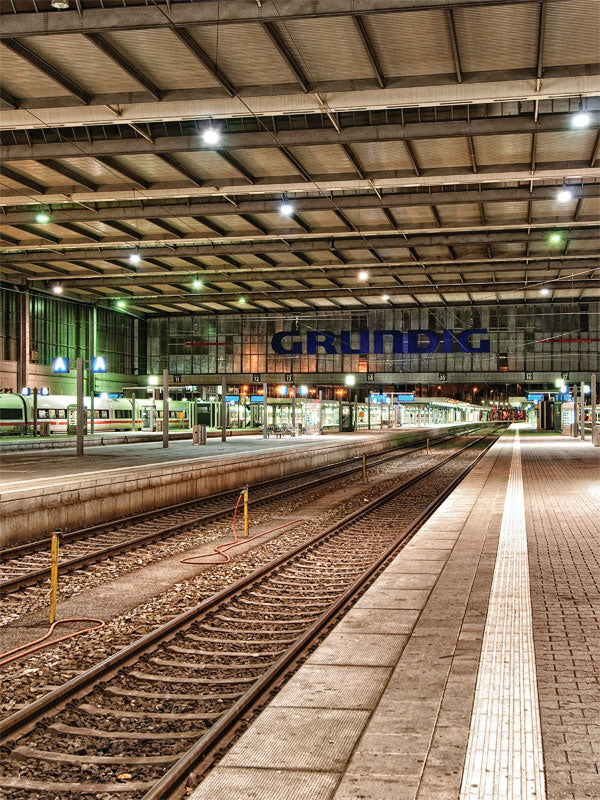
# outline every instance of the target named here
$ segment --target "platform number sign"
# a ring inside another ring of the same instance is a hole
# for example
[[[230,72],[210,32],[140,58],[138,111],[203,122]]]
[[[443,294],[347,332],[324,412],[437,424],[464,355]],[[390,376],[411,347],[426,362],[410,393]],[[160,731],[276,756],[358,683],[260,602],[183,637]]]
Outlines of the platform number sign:
[[[107,372],[107,367],[106,358],[103,356],[93,356],[91,360],[90,367],[90,371],[94,374]]]
[[[525,372],[525,380],[529,381],[533,381],[534,380],[534,376],[533,372]]]
[[[173,378],[174,383],[181,383],[182,381],[182,376],[180,375],[174,375]]]
[[[566,381],[570,380],[569,379],[569,372],[562,372],[561,374],[561,378]]]
[[[252,379],[253,383],[260,383],[261,381],[261,374],[253,374]]]
[[[65,357],[57,357],[53,359],[52,366],[54,374],[68,374],[70,369],[69,364],[69,358]]]
[[[285,375],[285,381],[290,383],[294,381],[294,376],[292,373],[288,373],[286,374]]]
[[[368,373],[367,374],[367,378],[366,376],[367,381],[372,382],[375,380],[375,374],[371,372],[370,372]]]
[[[447,373],[445,372],[439,372],[438,375],[438,380],[442,381],[446,381],[447,379]]]

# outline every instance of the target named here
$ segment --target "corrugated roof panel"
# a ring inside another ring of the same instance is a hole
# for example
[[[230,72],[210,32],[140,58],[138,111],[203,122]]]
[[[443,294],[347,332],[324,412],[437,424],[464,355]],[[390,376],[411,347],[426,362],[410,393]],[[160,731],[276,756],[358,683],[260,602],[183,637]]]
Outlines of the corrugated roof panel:
[[[364,170],[368,172],[381,172],[394,170],[413,171],[412,163],[403,142],[370,142],[366,143],[356,143],[351,146]]]
[[[295,83],[296,79],[270,38],[260,25],[261,24],[231,24],[220,26],[198,26],[187,29],[189,34],[195,39],[235,86],[266,85],[288,83]]]
[[[414,140],[412,144],[418,165],[422,169],[446,168],[472,165],[466,137],[457,137],[452,139],[444,139]]]
[[[5,161],[5,166],[9,167],[16,172],[21,173],[34,179],[50,186],[61,185],[68,185],[73,184],[71,180],[60,175],[42,163],[31,160],[20,160],[16,162]],[[3,176],[2,180],[5,180]]]
[[[183,233],[197,233],[202,236],[214,237],[215,236],[214,232],[210,230],[205,226],[199,222],[189,217],[178,217],[174,222],[178,228],[182,230]],[[188,265],[181,264],[182,268],[183,267]]]
[[[103,34],[107,40],[161,89],[206,88],[220,85],[169,29],[142,29],[135,30],[107,32]]]
[[[57,159],[59,164],[63,164],[67,167],[77,172],[91,180],[99,184],[116,184],[126,182],[124,178],[118,173],[100,163],[96,159],[82,156],[78,158],[65,158]]]
[[[528,210],[528,204],[525,200],[521,202],[497,202],[485,204],[485,211],[486,219],[490,222],[500,222],[504,220],[511,220],[526,221]]]
[[[387,76],[408,76],[426,74],[445,74],[454,72],[454,63],[448,29],[443,11],[434,10],[407,13],[367,15],[363,18],[370,38],[378,55],[382,71]]]
[[[29,242],[35,239],[39,238],[37,234],[32,234],[27,232],[11,226],[3,226],[1,231],[8,236],[13,237],[21,241],[25,242]],[[31,222],[34,222],[33,217]]]
[[[3,45],[0,50],[0,59],[2,66],[2,78],[3,88],[11,94],[20,99],[44,97],[55,97],[68,95],[67,91],[30,64],[24,59],[12,52]]]
[[[400,227],[430,227],[436,225],[434,214],[430,206],[420,206],[396,208],[389,209],[392,215]]]
[[[325,174],[329,173],[333,174],[346,173],[355,174],[355,169],[351,162],[344,152],[342,148],[336,145],[319,145],[315,146],[306,146],[290,148],[291,152],[303,167],[311,174]]]
[[[585,198],[582,202],[580,216],[586,217],[587,216],[592,216],[598,218],[600,215],[600,195],[599,197]]]
[[[476,158],[478,164],[483,166],[501,164],[519,164],[530,163],[531,157],[532,138],[531,134],[516,134],[514,135],[498,135],[475,137],[473,139]]]
[[[166,181],[181,180],[181,175],[175,169],[152,154],[140,155],[115,156],[114,161],[120,163],[122,166],[131,171],[141,178],[148,181]]]
[[[281,153],[276,147],[271,148],[237,149],[234,152],[235,158],[241,162],[254,176],[259,177],[275,176],[280,177],[297,175],[297,171],[285,157]]]
[[[585,130],[581,131],[570,130],[559,132],[547,132],[538,134],[536,149],[538,163],[564,161],[584,162],[588,164],[594,147],[597,130]]]
[[[205,150],[206,151],[184,152],[178,152],[176,158],[181,164],[187,167],[203,179],[238,178],[239,174],[237,170],[227,162],[216,152]]]
[[[283,24],[275,23],[281,37],[297,60],[309,81],[322,81],[364,78],[373,78],[373,70],[358,33],[350,16],[328,18],[288,20]]]
[[[553,221],[569,221],[573,219],[573,215],[576,209],[577,201],[574,199],[567,202],[559,202],[555,200],[537,200],[532,203],[532,218],[537,220],[540,219],[545,219]]]
[[[391,229],[390,223],[382,210],[377,208],[363,208],[365,209],[345,210],[345,215],[354,225],[360,229]]]
[[[491,7],[455,8],[453,12],[462,69],[466,72],[477,71],[498,71],[507,69],[534,68],[537,62],[539,7],[536,2],[517,5],[503,5]]]
[[[461,204],[438,206],[438,212],[443,224],[448,225],[453,224],[459,227],[463,224],[472,223],[481,223],[481,217],[479,203],[466,203]]]
[[[20,41],[59,70],[88,93],[97,93],[139,91],[144,89],[111,59],[106,56],[101,50],[80,34],[26,37]]]
[[[311,228],[316,230],[337,229],[344,231],[348,229],[333,211],[315,211],[311,212],[300,209],[298,212],[303,221],[307,223]],[[280,220],[277,224],[281,225]]]
[[[569,0],[569,2],[547,4],[544,50],[544,63],[548,66],[597,63],[600,50],[600,4],[595,0]]]

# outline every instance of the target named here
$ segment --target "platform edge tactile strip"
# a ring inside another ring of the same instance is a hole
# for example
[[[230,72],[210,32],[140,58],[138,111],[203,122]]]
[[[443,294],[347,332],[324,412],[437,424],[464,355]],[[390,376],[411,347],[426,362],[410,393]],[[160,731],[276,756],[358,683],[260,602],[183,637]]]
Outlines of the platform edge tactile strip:
[[[460,800],[523,800],[530,798],[545,800],[545,785],[532,623],[524,497],[519,436],[517,431],[514,440],[508,487],[505,500],[500,536],[481,653]]]

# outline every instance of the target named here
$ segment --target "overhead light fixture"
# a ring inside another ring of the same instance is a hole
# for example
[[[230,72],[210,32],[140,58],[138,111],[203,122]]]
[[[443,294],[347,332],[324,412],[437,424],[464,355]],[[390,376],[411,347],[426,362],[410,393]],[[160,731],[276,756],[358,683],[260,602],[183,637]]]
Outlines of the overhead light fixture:
[[[358,279],[362,281],[366,281],[369,277],[369,273],[365,270],[361,270],[358,274]]]
[[[279,213],[280,213],[286,216],[291,216],[294,212],[294,208],[293,204],[287,201],[283,201],[279,207]]]
[[[45,212],[40,212],[36,214],[35,218],[35,222],[41,224],[47,223],[50,222],[50,215]]]
[[[192,283],[193,288],[198,289],[202,288],[203,287],[203,283],[202,282],[197,275],[196,275]]]
[[[390,299],[389,296],[390,295],[384,294],[381,296],[381,300],[384,301],[388,301]]]
[[[246,298],[242,296],[242,297],[239,298],[238,301],[240,304],[245,304],[246,302]]]
[[[562,235],[558,232],[554,232],[550,234],[549,238],[549,242],[553,244],[560,244],[562,240]]]
[[[116,307],[120,309],[124,309],[127,308],[127,301],[121,299],[116,302]]]
[[[545,287],[540,290],[540,294],[546,296],[550,294],[550,289],[549,289],[546,287]]]
[[[572,118],[572,125],[577,128],[584,128],[589,125],[591,120],[590,115],[586,112],[582,111],[575,114]]]
[[[572,199],[572,192],[568,189],[564,188],[558,192],[557,196],[557,200],[561,202],[566,202]]]
[[[215,145],[220,141],[221,135],[219,130],[211,126],[203,130],[202,136],[204,143],[208,145]]]
[[[51,5],[54,8],[58,10],[64,10],[70,8],[68,0],[52,0]]]
[[[55,295],[59,295],[63,293],[63,287],[59,284],[54,284],[51,286],[51,290]]]
[[[141,256],[137,253],[131,253],[129,256],[129,260],[132,264],[136,264],[140,263],[141,259]]]

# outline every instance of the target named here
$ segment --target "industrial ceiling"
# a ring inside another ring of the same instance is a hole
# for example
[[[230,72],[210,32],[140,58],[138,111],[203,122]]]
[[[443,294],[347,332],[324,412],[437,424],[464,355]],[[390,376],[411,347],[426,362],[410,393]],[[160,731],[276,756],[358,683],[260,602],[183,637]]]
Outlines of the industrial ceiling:
[[[598,227],[600,219],[600,4],[595,0],[352,0],[207,0],[191,2],[120,0],[59,0],[67,9],[54,8],[49,0],[1,0],[2,74],[0,156],[2,163],[0,241],[4,281],[143,315],[290,312],[325,310],[600,298]]]

